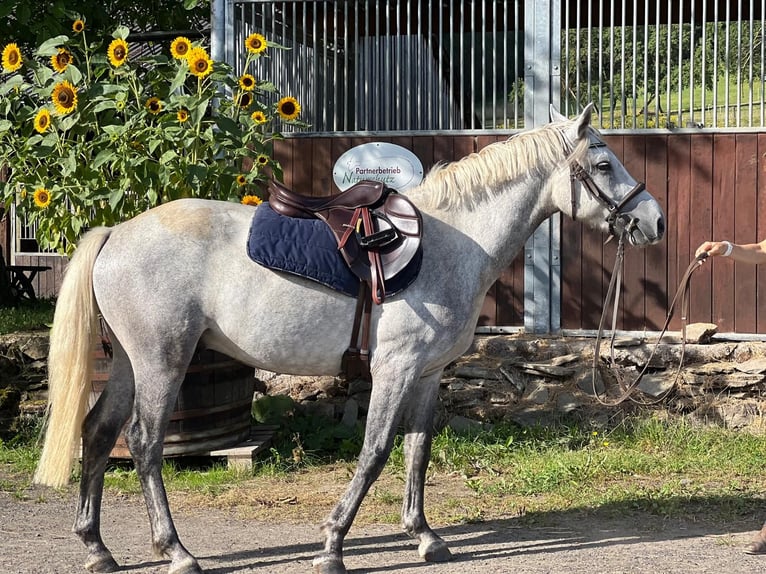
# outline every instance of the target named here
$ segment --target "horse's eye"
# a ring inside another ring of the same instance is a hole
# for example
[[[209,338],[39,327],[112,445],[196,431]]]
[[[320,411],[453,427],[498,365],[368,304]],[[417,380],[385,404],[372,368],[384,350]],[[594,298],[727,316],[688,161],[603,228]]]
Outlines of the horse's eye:
[[[601,161],[603,162],[599,162],[596,166],[599,171],[603,172],[607,172],[611,170],[611,166],[610,162],[606,161]]]

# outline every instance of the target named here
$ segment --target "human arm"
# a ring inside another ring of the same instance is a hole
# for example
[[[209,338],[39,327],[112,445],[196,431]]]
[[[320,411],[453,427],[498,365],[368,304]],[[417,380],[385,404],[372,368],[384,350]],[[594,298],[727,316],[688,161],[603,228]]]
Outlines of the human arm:
[[[757,243],[745,244],[737,244],[725,241],[706,241],[699,246],[695,254],[698,258],[702,253],[706,253],[710,256],[726,256],[730,244],[732,246],[728,256],[735,261],[744,263],[755,264],[766,263],[766,240]]]

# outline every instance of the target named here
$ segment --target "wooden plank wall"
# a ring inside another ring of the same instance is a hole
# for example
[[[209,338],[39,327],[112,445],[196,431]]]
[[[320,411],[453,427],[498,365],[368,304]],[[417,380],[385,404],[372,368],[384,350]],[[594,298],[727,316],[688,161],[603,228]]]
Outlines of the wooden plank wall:
[[[635,177],[646,182],[648,190],[659,200],[667,216],[666,239],[659,244],[645,249],[628,248],[625,258],[623,300],[617,328],[629,330],[659,330],[665,320],[668,303],[697,246],[707,239],[728,239],[742,244],[766,239],[766,133],[744,133],[701,133],[605,135],[607,142]],[[332,169],[336,160],[351,147],[374,140],[395,143],[415,152],[427,170],[437,162],[458,159],[508,135],[413,136],[387,137],[338,137],[290,138],[276,143],[276,155],[284,168],[285,184],[302,193],[324,195],[338,192],[332,181]],[[766,266],[747,266],[719,258],[704,265],[692,278],[689,321],[717,323],[721,332],[766,333]],[[605,237],[562,217],[562,328],[596,330],[614,261],[615,243],[604,244]],[[524,267],[521,255],[487,294],[479,325],[523,326]],[[55,267],[38,276],[36,287],[41,297],[52,296],[57,292],[66,259],[41,255],[17,257],[17,263]],[[676,313],[671,328],[680,329],[680,313]]]
[[[648,189],[662,205],[667,217],[666,239],[659,244],[642,250],[630,249],[626,254],[623,304],[617,327],[628,330],[658,330],[666,319],[668,305],[698,246],[707,239],[751,243],[766,239],[766,212],[766,133],[686,133],[666,135],[610,135],[605,139],[635,178],[646,181]],[[736,264],[730,260],[718,258],[706,264],[694,274],[691,287],[689,322],[716,322],[720,332],[766,333],[766,266]],[[562,326],[567,329],[596,329],[614,260],[614,245],[601,245],[605,237],[583,229],[581,225],[565,219],[562,231],[563,243],[562,264],[563,285]],[[671,324],[672,329],[681,328],[680,310]]]
[[[275,154],[284,169],[284,179],[287,186],[301,193],[319,196],[339,192],[332,180],[333,167],[338,158],[349,149],[361,144],[376,141],[393,143],[410,150],[420,159],[426,172],[436,163],[457,160],[496,141],[507,139],[507,135],[418,136],[376,137],[339,137],[293,138],[275,142]],[[489,291],[480,316],[479,325],[522,326],[523,322],[524,268],[523,259],[521,255]]]
[[[638,331],[660,329],[666,317],[669,302],[697,246],[707,238],[728,239],[744,244],[766,238],[766,217],[758,218],[758,213],[766,213],[766,133],[687,133],[679,134],[637,134],[605,136],[608,144],[636,178],[645,181],[648,189],[658,200],[667,214],[666,240],[646,249],[627,248],[622,299],[617,328]],[[339,156],[351,147],[371,141],[388,141],[410,149],[420,158],[427,171],[435,162],[455,160],[507,136],[458,136],[298,138],[278,142],[276,153],[284,168],[286,185],[315,196],[337,192],[332,183],[332,167]],[[716,322],[721,332],[766,333],[766,308],[759,308],[758,301],[766,301],[766,268],[741,265],[718,259],[703,266],[692,279],[689,321]],[[614,242],[604,245],[605,237],[563,217],[562,234],[562,325],[563,329],[597,329],[617,250]],[[488,293],[479,325],[523,326],[523,262],[520,256]],[[680,329],[680,313],[676,313],[671,328]]]

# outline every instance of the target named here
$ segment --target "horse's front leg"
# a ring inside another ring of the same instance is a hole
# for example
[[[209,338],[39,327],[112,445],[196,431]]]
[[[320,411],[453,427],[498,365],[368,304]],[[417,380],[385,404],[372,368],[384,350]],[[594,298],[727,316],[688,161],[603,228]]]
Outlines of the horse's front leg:
[[[430,458],[433,432],[433,420],[438,394],[441,371],[437,373],[423,378],[416,385],[404,415],[404,423],[405,431],[404,448],[406,471],[406,485],[401,518],[404,530],[411,536],[419,541],[418,551],[420,556],[430,562],[444,562],[451,559],[452,555],[445,541],[441,538],[429,527],[424,514],[424,490],[427,471]]]
[[[390,454],[398,424],[401,418],[403,401],[413,382],[419,378],[411,375],[398,377],[388,372],[384,376],[376,373],[373,378],[372,391],[368,413],[364,441],[359,457],[356,472],[342,498],[322,526],[322,531],[325,537],[324,551],[313,560],[315,574],[346,574],[346,569],[343,563],[343,542],[363,499],[371,486],[380,474]]]
[[[766,522],[763,526],[749,546],[745,549],[745,553],[755,555],[761,555],[766,554]]]

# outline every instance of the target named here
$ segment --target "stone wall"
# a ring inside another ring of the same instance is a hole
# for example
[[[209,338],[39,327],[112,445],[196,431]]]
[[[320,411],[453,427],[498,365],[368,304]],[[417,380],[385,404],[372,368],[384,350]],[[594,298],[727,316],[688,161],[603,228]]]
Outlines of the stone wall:
[[[516,335],[477,336],[470,351],[447,368],[441,383],[437,424],[462,428],[489,424],[504,420],[526,425],[545,424],[563,417],[577,417],[604,423],[642,409],[654,409],[666,414],[686,415],[693,421],[758,431],[762,429],[766,381],[766,342],[729,341],[718,338],[685,346],[684,368],[677,372],[683,346],[675,337],[668,337],[655,349],[654,341],[635,338],[620,338],[611,352],[607,340],[602,344],[600,364],[594,385],[592,364],[595,342],[593,338]],[[43,411],[47,396],[45,382],[45,358],[47,354],[47,333],[34,333],[0,337],[0,438],[13,433],[19,416],[37,416]],[[335,377],[300,377],[257,371],[257,395],[290,395],[304,410],[325,414],[350,425],[364,418],[369,402],[371,385],[363,381],[348,381]],[[594,392],[605,402],[611,402],[620,392],[612,366],[612,357],[620,376],[629,381],[649,362],[636,402],[626,401],[618,406],[603,406]],[[659,405],[646,404],[661,397]]]

